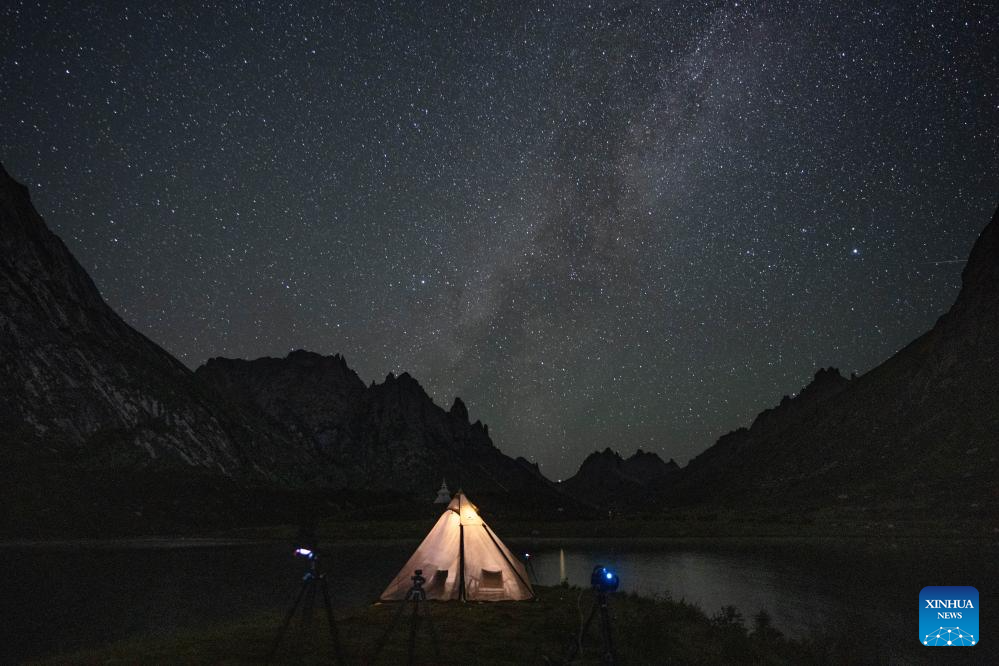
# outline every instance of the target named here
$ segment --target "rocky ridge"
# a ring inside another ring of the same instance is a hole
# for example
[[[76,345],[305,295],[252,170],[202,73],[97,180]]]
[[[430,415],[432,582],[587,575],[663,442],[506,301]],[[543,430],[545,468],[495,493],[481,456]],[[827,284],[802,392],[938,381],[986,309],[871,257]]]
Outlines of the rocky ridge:
[[[551,494],[551,484],[522,463],[508,458],[492,445],[487,426],[478,421],[470,422],[466,405],[457,397],[448,411],[438,407],[413,376],[389,374],[384,381],[366,387],[340,356],[324,356],[299,350],[282,359],[266,358],[249,361],[215,358],[196,370],[195,377],[205,386],[240,401],[243,408],[260,410],[275,423],[302,437],[320,462],[317,467],[329,476],[322,483],[342,487],[404,490],[418,494],[438,486],[442,477],[456,487],[475,488],[478,496],[496,494],[525,495]]]
[[[760,415],[751,427],[731,433],[689,463],[676,484],[658,487],[658,496],[668,503],[715,503],[744,507],[753,505],[802,508],[835,507],[845,510],[933,514],[944,508],[969,517],[999,508],[999,394],[994,387],[999,372],[999,210],[977,239],[962,275],[962,287],[954,305],[925,333],[879,366],[852,380],[843,379],[835,369],[823,370],[801,394]]]
[[[124,322],[104,301],[94,283],[59,238],[49,230],[31,202],[26,188],[14,181],[0,165],[0,394],[0,436],[20,447],[81,453],[98,460],[113,460],[141,466],[149,460],[200,468],[228,476],[254,475],[277,482],[288,469],[283,443],[267,432],[254,429],[253,419],[220,405],[197,385],[191,372],[168,353]]]
[[[591,453],[584,461],[576,474],[562,482],[561,486],[567,493],[580,501],[595,507],[617,509],[644,509],[643,504],[649,493],[650,488],[659,485],[667,485],[679,475],[679,467],[672,459],[666,463],[656,454],[639,449],[631,457],[624,459],[616,451],[606,448],[602,451]]]
[[[103,299],[93,281],[33,207],[27,190],[0,167],[0,444],[7,464],[0,469],[0,502],[8,509],[0,522],[0,532],[45,524],[59,531],[86,524],[97,531],[113,523],[144,531],[143,522],[165,525],[218,524],[225,521],[284,520],[302,504],[294,493],[310,493],[306,505],[316,504],[316,493],[340,491],[358,499],[373,493],[433,497],[442,476],[480,497],[491,497],[497,506],[558,506],[563,498],[543,476],[496,450],[483,423],[469,423],[467,406],[458,398],[447,412],[436,405],[408,373],[366,387],[342,357],[293,352],[287,358],[250,361],[214,359],[194,373],[121,319]]]

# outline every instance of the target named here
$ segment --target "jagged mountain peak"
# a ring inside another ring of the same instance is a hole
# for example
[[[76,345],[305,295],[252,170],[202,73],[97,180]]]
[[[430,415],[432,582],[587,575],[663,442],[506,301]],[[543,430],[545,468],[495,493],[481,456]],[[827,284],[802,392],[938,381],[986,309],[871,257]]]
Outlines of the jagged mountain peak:
[[[673,459],[665,463],[660,456],[654,452],[648,452],[638,449],[633,455],[623,461],[621,465],[622,473],[644,484],[672,475],[680,469]]]
[[[286,358],[291,362],[298,365],[309,366],[320,364],[335,364],[345,368],[348,367],[345,357],[338,353],[326,356],[318,353],[303,349],[296,349],[289,352]]]
[[[605,449],[592,452],[584,460],[580,468],[581,472],[585,468],[593,469],[597,467],[618,469],[630,474],[632,470],[647,469],[659,471],[667,468],[671,469],[679,467],[672,458],[668,463],[664,462],[660,456],[654,452],[647,452],[640,448],[627,458],[609,447],[605,447]],[[647,476],[646,472],[639,476]]]
[[[843,377],[838,368],[830,367],[817,370],[811,381],[796,395],[792,397],[785,395],[777,406],[763,411],[754,420],[748,431],[756,433],[779,425],[794,415],[803,415],[816,408],[824,401],[836,395],[846,389],[852,380]],[[744,427],[731,433],[726,437],[737,436],[747,432]]]
[[[658,454],[639,449],[626,459],[609,447],[599,451],[594,451],[586,457],[576,474],[563,482],[564,489],[579,500],[600,508],[619,508],[642,502],[642,498],[647,494],[647,488],[651,482],[666,483],[680,470],[674,461],[664,462]]]
[[[455,397],[454,401],[449,411],[452,415],[461,420],[467,422],[469,419],[469,415],[467,407],[460,397]]]
[[[619,453],[613,450],[609,447],[605,447],[602,451],[598,450],[591,453],[584,459],[577,472],[576,476],[597,476],[609,473],[619,473],[623,460]]]
[[[498,452],[490,441],[487,428],[481,422],[469,423],[467,409],[459,397],[448,411],[438,406],[410,373],[388,374],[383,382],[365,386],[339,355],[328,357],[297,350],[284,359],[263,358],[251,361],[214,359],[196,371],[196,376],[214,390],[224,393],[266,413],[273,421],[291,429],[337,473],[326,481],[334,485],[365,484],[421,492],[426,484],[443,476],[473,480],[482,475],[483,461],[492,459],[491,465],[522,477],[523,468]],[[465,455],[476,457],[475,472],[457,463]],[[374,476],[372,470],[386,470]]]
[[[639,461],[645,462],[666,464],[658,454],[654,452],[647,452],[640,448],[635,451],[635,453],[624,461],[626,462]]]
[[[420,382],[413,377],[410,373],[405,371],[397,375],[394,373],[388,373],[383,383],[384,386],[390,386],[397,385],[408,390],[417,390],[425,393]]]
[[[205,369],[212,369],[226,365],[241,366],[255,366],[259,369],[267,369],[272,372],[281,369],[289,369],[294,368],[296,372],[309,372],[313,374],[338,374],[356,377],[356,373],[349,367],[344,357],[339,354],[325,355],[302,349],[291,350],[284,358],[267,356],[251,360],[223,357],[211,357],[200,367],[195,372]]]
[[[821,368],[817,370],[810,384],[806,386],[805,390],[821,387],[827,385],[837,385],[846,380],[843,376],[838,368],[831,367],[825,368]]]
[[[182,493],[189,483],[210,493],[205,502],[224,504],[217,491],[222,483],[238,497],[247,498],[250,486],[267,494],[334,489],[423,494],[439,485],[441,476],[459,479],[478,496],[495,498],[494,506],[563,506],[563,498],[535,471],[505,456],[492,445],[485,425],[468,423],[467,410],[458,399],[450,412],[439,408],[408,372],[367,388],[341,355],[324,356],[298,348],[282,358],[240,359],[212,358],[194,372],[125,323],[103,300],[93,281],[33,207],[27,190],[0,167],[0,396],[0,449],[5,463],[0,492],[3,506],[53,508],[46,498],[65,498],[76,506],[68,519],[99,506],[138,521],[142,512],[111,497],[96,501],[105,485],[115,486],[126,477],[134,488],[160,483],[160,514],[184,521],[170,492]],[[120,494],[129,503],[136,495]]]
[[[815,373],[811,381],[793,398],[784,397],[781,403],[792,402],[805,402],[824,398],[830,394],[836,393],[843,389],[851,380],[843,376],[839,369],[834,367],[819,368]]]

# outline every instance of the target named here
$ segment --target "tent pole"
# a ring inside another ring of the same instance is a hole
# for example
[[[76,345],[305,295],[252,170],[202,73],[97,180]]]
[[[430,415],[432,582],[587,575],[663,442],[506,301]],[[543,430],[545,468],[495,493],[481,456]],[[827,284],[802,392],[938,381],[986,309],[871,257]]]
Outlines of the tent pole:
[[[465,579],[465,568],[464,545],[464,526],[460,525],[459,566],[459,598],[462,602],[466,600]]]
[[[461,519],[461,503],[463,492],[459,487],[458,496],[459,535],[459,592],[458,599],[466,602],[465,575],[464,539],[464,526]]]
[[[458,545],[458,598],[465,602],[465,525],[459,525],[458,527],[460,542]]]

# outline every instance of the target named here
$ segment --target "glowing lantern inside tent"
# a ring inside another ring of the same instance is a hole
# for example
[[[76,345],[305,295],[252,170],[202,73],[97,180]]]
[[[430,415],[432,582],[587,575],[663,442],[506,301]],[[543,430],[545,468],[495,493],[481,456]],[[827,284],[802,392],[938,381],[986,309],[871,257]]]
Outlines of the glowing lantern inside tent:
[[[459,491],[420,545],[381,596],[381,600],[403,600],[412,587],[412,577],[417,569],[422,570],[427,582],[424,587],[428,599],[453,599],[489,601],[531,599],[534,595],[524,566],[499,539],[479,515],[477,508]]]

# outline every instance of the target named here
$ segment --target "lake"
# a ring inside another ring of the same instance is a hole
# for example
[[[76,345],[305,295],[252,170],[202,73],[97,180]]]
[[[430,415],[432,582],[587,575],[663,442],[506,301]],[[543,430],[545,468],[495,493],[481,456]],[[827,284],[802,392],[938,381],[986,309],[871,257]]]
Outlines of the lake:
[[[661,595],[695,604],[711,617],[727,604],[737,607],[751,628],[753,616],[763,609],[772,617],[773,625],[789,637],[856,646],[853,651],[864,664],[878,657],[884,663],[941,663],[941,653],[918,643],[918,594],[923,587],[931,585],[970,585],[980,590],[982,606],[982,629],[999,628],[990,609],[999,607],[999,542],[936,540],[891,540],[880,542],[833,539],[705,539],[661,540],[640,543],[611,540],[542,551],[532,558],[539,580],[550,583],[565,575],[574,584],[587,584],[594,564],[609,566],[621,577],[621,590],[649,596]],[[985,644],[971,648],[978,652],[946,654],[945,663],[957,658],[957,663],[999,663],[999,641],[985,636]]]
[[[752,616],[764,608],[777,628],[790,637],[856,641],[858,655],[878,655],[894,663],[919,663],[941,652],[917,644],[918,593],[925,585],[973,585],[982,595],[983,630],[999,603],[999,544],[992,542],[955,543],[949,540],[868,542],[843,540],[660,539],[641,541],[507,541],[517,553],[531,552],[532,570],[539,583],[553,585],[565,577],[573,585],[587,585],[594,564],[610,566],[620,575],[622,592],[669,596],[697,605],[710,616],[726,605],[736,606],[751,627]],[[0,623],[6,635],[0,650],[0,664],[103,643],[141,633],[167,635],[176,630],[265,611],[280,612],[288,608],[299,586],[305,563],[293,557],[290,544],[151,540],[139,542],[0,545]],[[324,555],[324,569],[331,575],[335,607],[351,607],[373,602],[412,552],[417,541],[336,543]],[[998,641],[986,634],[984,644],[972,648],[975,660],[999,662]]]

